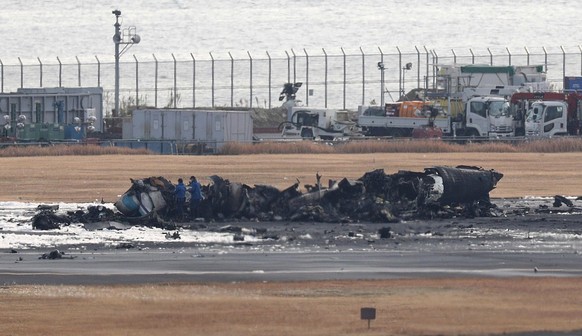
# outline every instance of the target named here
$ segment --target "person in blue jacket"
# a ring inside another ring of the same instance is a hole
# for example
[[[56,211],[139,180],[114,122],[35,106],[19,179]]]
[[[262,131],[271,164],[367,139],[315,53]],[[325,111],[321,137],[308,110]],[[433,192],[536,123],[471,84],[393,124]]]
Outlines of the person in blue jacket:
[[[175,188],[176,205],[177,211],[179,218],[183,218],[184,207],[185,203],[186,195],[186,187],[183,182],[183,178],[179,178],[178,183]]]
[[[198,218],[199,216],[199,212],[200,204],[203,198],[201,190],[201,185],[197,180],[195,176],[191,176],[190,179],[189,190],[191,194],[190,205],[190,213],[193,219]]]

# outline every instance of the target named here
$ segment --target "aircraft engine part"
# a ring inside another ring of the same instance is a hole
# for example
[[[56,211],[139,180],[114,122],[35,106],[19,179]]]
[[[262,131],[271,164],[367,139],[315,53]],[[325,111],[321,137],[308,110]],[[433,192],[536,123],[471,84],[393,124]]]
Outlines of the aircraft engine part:
[[[484,170],[478,167],[463,166],[455,167],[438,166],[431,168],[424,169],[435,181],[430,199],[432,200],[436,199],[441,205],[456,203],[468,203],[481,200],[489,201],[489,192],[495,188],[498,181],[502,178],[503,174],[490,170]],[[440,197],[437,196],[440,192]]]

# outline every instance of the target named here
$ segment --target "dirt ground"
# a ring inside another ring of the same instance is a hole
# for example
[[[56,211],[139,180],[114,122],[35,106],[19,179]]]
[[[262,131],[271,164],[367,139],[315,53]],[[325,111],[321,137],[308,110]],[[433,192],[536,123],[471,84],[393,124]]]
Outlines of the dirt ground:
[[[439,165],[453,166],[460,165],[470,165],[497,170],[505,175],[491,195],[496,198],[532,196],[575,195],[582,194],[582,179],[578,178],[582,160],[582,153],[424,153],[418,154],[402,153],[376,154],[261,155],[231,156],[79,156],[12,158],[0,158],[0,201],[72,202],[90,202],[103,199],[108,202],[113,202],[130,187],[130,178],[140,178],[152,176],[163,176],[175,183],[179,177],[187,178],[195,174],[203,184],[210,183],[209,176],[218,175],[236,182],[255,184],[270,184],[284,189],[298,180],[303,184],[315,184],[315,176],[317,172],[323,176],[322,181],[346,177],[355,179],[372,170],[382,168],[389,174],[402,170],[422,171],[424,168]]]
[[[582,295],[580,278],[535,277],[519,278],[429,278],[419,279],[254,283],[191,283],[178,285],[92,286],[27,286],[4,283],[0,290],[0,335],[374,335],[485,335],[533,331],[569,331],[572,335],[582,333]],[[164,176],[174,181],[179,177],[198,176],[204,184],[209,182],[207,176],[215,174],[236,181],[252,184],[271,184],[285,188],[298,179],[303,183],[314,183],[316,171],[326,178],[356,178],[373,169],[384,168],[388,173],[400,170],[417,170],[436,165],[474,165],[497,170],[505,175],[491,197],[552,196],[556,194],[573,196],[582,194],[582,183],[578,167],[582,166],[582,153],[552,154],[529,154],[440,153],[434,154],[292,155],[262,155],[223,157],[131,156],[0,158],[0,201],[77,202],[101,200],[112,202],[129,187],[129,179],[151,176]],[[377,315],[369,329],[366,321],[359,320],[361,307],[376,307]]]

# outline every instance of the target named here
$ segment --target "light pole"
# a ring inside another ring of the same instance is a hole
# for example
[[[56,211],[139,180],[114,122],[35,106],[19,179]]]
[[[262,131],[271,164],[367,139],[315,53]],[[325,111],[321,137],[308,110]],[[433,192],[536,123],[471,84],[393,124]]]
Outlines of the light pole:
[[[141,40],[140,36],[136,34],[136,30],[135,27],[130,27],[122,32],[120,27],[119,18],[121,15],[121,11],[116,9],[112,11],[116,18],[116,22],[114,25],[115,29],[115,33],[113,37],[113,41],[115,45],[115,55],[114,53],[115,61],[115,104],[114,109],[112,115],[114,117],[118,117],[120,112],[119,93],[120,81],[119,66],[119,62],[120,56],[134,44],[138,44]],[[124,45],[123,49],[120,52],[120,45]]]
[[[412,69],[412,63],[408,62],[410,63],[406,63],[406,64],[402,69],[402,91],[401,96],[405,96],[406,95],[405,86],[405,72]]]
[[[378,68],[381,72],[381,101],[380,105],[383,109],[384,107],[384,94],[385,82],[384,75],[385,67],[383,62],[378,62],[377,65]]]

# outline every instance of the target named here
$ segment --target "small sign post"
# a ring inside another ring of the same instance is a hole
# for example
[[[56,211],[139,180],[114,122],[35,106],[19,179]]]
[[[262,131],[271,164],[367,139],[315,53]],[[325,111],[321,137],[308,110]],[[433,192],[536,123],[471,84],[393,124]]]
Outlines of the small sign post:
[[[376,308],[368,307],[364,307],[362,308],[361,309],[361,320],[367,320],[368,322],[368,329],[370,329],[370,321],[376,319]]]

